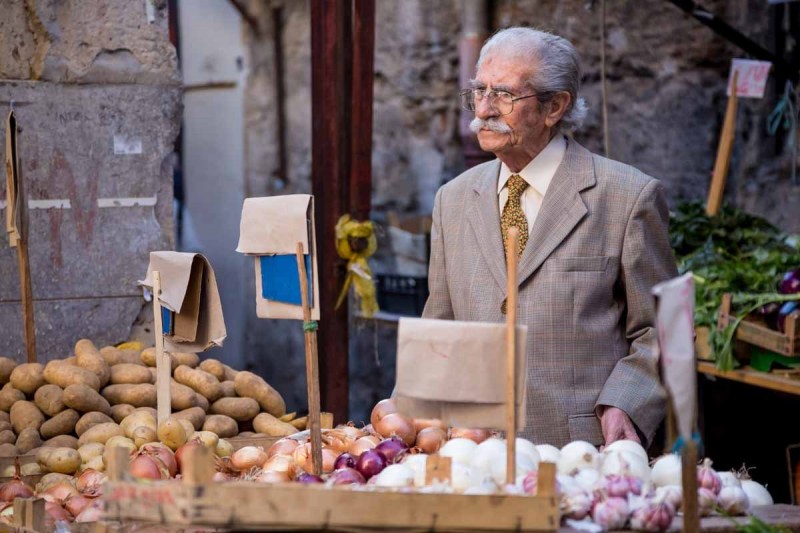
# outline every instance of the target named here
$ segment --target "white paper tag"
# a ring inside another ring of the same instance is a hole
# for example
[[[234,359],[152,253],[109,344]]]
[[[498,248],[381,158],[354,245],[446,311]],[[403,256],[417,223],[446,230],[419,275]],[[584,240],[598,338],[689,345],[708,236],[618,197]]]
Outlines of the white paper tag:
[[[772,63],[768,61],[762,61],[742,59],[733,59],[729,76],[727,91],[729,98],[732,94],[732,89],[734,73],[738,73],[736,92],[737,96],[741,98],[763,98],[765,89]]]
[[[114,135],[113,139],[114,147],[114,155],[133,155],[142,154],[142,139],[122,134],[118,135]]]

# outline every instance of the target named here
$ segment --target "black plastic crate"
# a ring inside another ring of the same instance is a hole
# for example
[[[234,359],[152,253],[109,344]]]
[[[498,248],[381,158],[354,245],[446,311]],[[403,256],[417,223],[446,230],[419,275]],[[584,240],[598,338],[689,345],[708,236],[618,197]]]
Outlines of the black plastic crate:
[[[426,301],[429,293],[427,277],[417,277],[388,274],[376,274],[377,299],[381,311],[397,314],[412,316],[421,316]]]

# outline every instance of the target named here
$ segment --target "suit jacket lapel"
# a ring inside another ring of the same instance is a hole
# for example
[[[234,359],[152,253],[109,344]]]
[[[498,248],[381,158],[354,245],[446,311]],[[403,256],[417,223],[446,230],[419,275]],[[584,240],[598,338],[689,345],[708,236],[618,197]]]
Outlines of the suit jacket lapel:
[[[525,250],[519,265],[518,277],[520,285],[525,282],[568,235],[586,214],[588,210],[579,192],[596,184],[591,153],[572,139],[568,139],[568,147],[563,160],[552,180],[534,224]]]
[[[479,247],[493,277],[501,289],[505,291],[507,277],[500,225],[500,218],[497,191],[497,179],[499,174],[500,160],[494,160],[483,174],[477,177],[473,183],[474,194],[467,218],[478,240]]]

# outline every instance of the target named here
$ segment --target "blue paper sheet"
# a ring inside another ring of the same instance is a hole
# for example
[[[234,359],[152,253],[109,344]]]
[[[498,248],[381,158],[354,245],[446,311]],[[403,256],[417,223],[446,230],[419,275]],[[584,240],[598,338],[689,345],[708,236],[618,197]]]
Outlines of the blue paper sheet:
[[[262,291],[262,297],[267,300],[296,305],[302,305],[297,259],[295,255],[272,255],[268,256],[260,256],[260,260]],[[305,255],[305,264],[308,281],[309,301],[309,307],[313,307],[313,293],[311,263],[309,255]]]

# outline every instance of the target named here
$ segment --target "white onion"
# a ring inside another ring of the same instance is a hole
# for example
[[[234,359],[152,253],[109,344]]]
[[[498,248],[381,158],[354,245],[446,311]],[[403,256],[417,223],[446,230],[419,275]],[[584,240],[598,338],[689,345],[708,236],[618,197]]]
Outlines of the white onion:
[[[591,493],[596,489],[601,478],[600,473],[594,469],[582,469],[572,477],[580,488],[587,492]]]
[[[506,463],[507,453],[505,448],[502,453],[497,455],[491,465],[490,475],[498,485],[505,485],[507,476],[507,467]],[[516,470],[515,475],[515,479],[520,476],[526,476],[529,472],[537,470],[537,465],[528,456],[517,453],[516,456],[515,466]]]
[[[497,493],[498,489],[497,485],[487,479],[481,483],[467,488],[463,493],[465,495],[493,495]]]
[[[642,459],[640,455],[625,451],[611,451],[613,452],[603,454],[600,472],[603,476],[612,475],[629,475],[638,478],[644,483],[648,482],[651,474],[650,469],[646,461]]]
[[[445,457],[450,457],[454,463],[458,462],[466,465],[470,464],[472,454],[474,453],[478,446],[474,441],[464,438],[458,438],[447,441],[439,451],[439,455]]]
[[[516,438],[515,447],[516,445],[516,455],[518,456],[521,454],[526,456],[535,464],[537,469],[541,460],[540,456],[535,445],[529,440],[522,438]]]
[[[493,464],[500,461],[500,456],[505,463],[506,451],[506,441],[496,438],[489,438],[477,446],[471,456],[468,464],[474,468],[484,473],[491,473]]]
[[[457,492],[462,492],[471,487],[482,484],[485,478],[478,470],[467,465],[455,462],[451,466],[451,487]]]
[[[741,487],[747,495],[751,507],[769,505],[773,505],[774,501],[766,488],[762,485],[752,480],[748,479],[749,480],[741,480]]]
[[[568,475],[560,474],[556,474],[556,484],[561,494],[573,492],[580,490],[584,490],[579,486],[574,477]]]
[[[540,458],[540,462],[544,462],[557,463],[560,456],[560,451],[557,447],[547,444],[541,445],[536,445],[536,449],[539,454]]]
[[[385,487],[408,487],[414,485],[415,479],[415,471],[403,464],[393,464],[388,466],[378,474],[375,485]]]
[[[654,486],[659,487],[673,485],[678,485],[682,486],[682,478],[681,457],[675,454],[665,454],[658,459],[653,465],[650,478]]]
[[[640,456],[647,464],[649,460],[646,450],[638,443],[631,440],[624,439],[622,440],[618,440],[604,447],[603,453],[606,454],[611,452],[622,451],[633,453]]]
[[[723,486],[720,491],[717,497],[717,501],[721,508],[728,513],[735,516],[746,514],[749,508],[749,501],[747,495],[741,486]]]
[[[585,468],[597,468],[599,463],[599,451],[591,444],[584,441],[573,441],[563,447],[560,452],[560,456],[557,465],[557,472],[568,475],[572,475]]]
[[[737,475],[732,472],[728,471],[718,472],[723,488],[729,486],[741,487],[741,483]]]
[[[414,473],[414,486],[419,487],[425,486],[426,482],[426,470],[427,454],[409,454],[401,463],[411,469]]]

